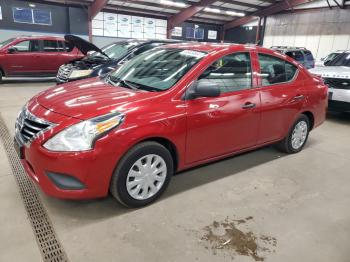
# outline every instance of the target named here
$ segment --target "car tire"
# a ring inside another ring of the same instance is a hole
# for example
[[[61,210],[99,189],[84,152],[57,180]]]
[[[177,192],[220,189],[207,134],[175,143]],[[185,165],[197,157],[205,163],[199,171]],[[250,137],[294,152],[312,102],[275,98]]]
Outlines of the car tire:
[[[301,151],[307,141],[310,129],[310,121],[308,117],[302,113],[294,123],[289,131],[288,135],[281,141],[277,144],[277,147],[282,151],[289,154],[297,153]]]
[[[174,172],[174,167],[172,155],[167,148],[156,142],[148,141],[139,144],[130,149],[122,158],[118,164],[111,180],[110,187],[111,194],[122,204],[128,207],[140,207],[145,206],[155,201],[164,192],[167,187]]]

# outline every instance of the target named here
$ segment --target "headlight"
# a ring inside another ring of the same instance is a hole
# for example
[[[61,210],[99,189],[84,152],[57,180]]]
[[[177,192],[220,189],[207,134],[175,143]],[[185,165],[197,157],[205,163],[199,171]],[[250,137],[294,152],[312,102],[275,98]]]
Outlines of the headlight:
[[[69,78],[71,79],[83,77],[90,75],[93,71],[94,70],[89,69],[91,70],[73,70],[70,75]]]
[[[45,148],[51,151],[63,151],[68,152],[92,150],[95,140],[106,134],[107,132],[121,124],[124,118],[124,115],[120,113],[112,113],[109,114],[90,119],[71,126],[63,130],[47,141],[44,145]]]

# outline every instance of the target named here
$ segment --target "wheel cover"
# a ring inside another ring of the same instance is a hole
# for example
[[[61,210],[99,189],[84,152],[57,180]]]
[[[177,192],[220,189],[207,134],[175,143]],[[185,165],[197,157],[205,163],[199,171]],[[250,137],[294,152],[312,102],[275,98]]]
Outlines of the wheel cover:
[[[304,144],[305,143],[308,131],[308,125],[305,121],[301,120],[303,121],[298,122],[294,128],[292,135],[291,142],[293,149],[297,150],[301,148]]]
[[[139,200],[145,200],[153,196],[161,189],[164,184],[166,178],[167,172],[167,168],[166,164],[164,160],[161,156],[153,154],[148,154],[140,158],[133,164],[128,173],[126,181],[126,186],[128,194],[133,198]]]

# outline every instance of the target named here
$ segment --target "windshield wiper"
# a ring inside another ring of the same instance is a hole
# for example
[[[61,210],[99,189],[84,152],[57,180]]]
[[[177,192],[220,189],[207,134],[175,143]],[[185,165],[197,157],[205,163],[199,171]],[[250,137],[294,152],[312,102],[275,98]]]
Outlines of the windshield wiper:
[[[134,85],[129,82],[130,81],[119,79],[113,79],[113,78],[110,74],[107,78],[106,76],[106,82],[113,85],[114,86],[118,86],[120,84],[125,87],[133,90],[138,90],[138,88]]]

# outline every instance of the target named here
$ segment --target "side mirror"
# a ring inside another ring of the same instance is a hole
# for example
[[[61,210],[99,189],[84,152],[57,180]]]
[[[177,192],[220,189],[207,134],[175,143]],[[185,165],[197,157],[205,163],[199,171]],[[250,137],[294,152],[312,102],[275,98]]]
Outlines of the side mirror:
[[[12,54],[18,52],[18,49],[15,47],[9,47],[8,49],[8,53]]]
[[[198,97],[216,97],[220,96],[221,91],[219,85],[214,82],[211,81],[206,79],[202,79],[195,82],[194,82],[190,88],[189,92],[187,92],[186,98],[189,99],[194,99]]]

